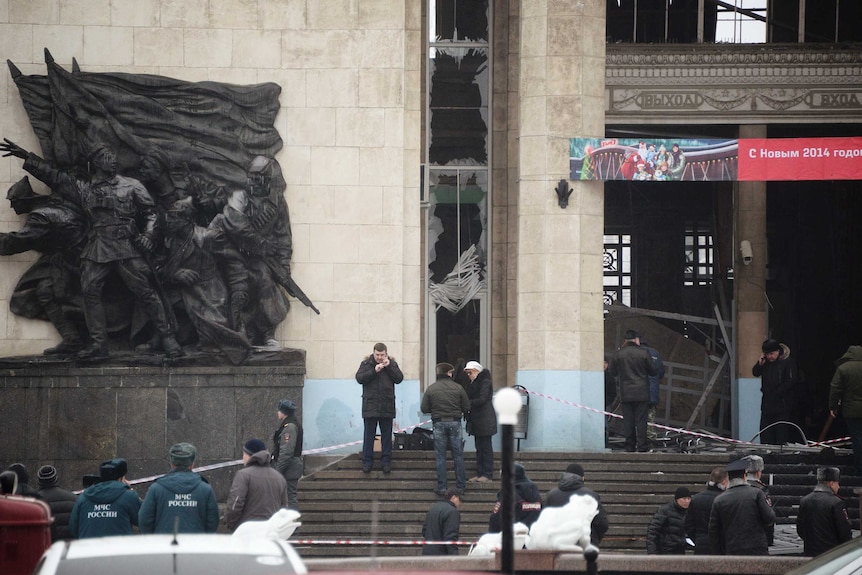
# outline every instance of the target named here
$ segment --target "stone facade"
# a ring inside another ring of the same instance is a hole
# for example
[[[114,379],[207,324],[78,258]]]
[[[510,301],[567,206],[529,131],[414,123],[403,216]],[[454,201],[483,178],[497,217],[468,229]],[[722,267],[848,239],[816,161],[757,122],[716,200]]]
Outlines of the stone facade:
[[[319,317],[296,301],[276,337],[287,347],[307,349],[310,378],[352,378],[359,361],[376,341],[385,341],[402,362],[408,379],[417,379],[420,353],[420,217],[419,212],[420,116],[421,3],[386,0],[312,2],[288,0],[37,0],[11,0],[0,7],[0,53],[18,66],[24,74],[45,74],[43,49],[48,47],[57,63],[71,70],[73,57],[83,70],[157,74],[184,80],[250,84],[274,81],[282,87],[277,127],[285,143],[277,158],[284,170],[294,241],[293,274],[322,312]],[[34,259],[33,253],[3,258],[0,285],[0,357],[40,353],[59,339],[50,324],[17,318],[8,311],[8,300],[17,279]],[[0,133],[27,148],[39,150],[14,84],[7,73],[2,75]],[[23,175],[19,161],[4,158],[0,163],[0,186],[9,186]],[[0,230],[17,230],[21,221],[4,201],[0,209]]]

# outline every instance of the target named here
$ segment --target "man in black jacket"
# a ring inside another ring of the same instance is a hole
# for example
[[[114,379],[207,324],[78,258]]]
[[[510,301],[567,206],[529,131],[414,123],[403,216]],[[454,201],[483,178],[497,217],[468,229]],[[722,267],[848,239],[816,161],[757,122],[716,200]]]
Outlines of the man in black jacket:
[[[460,515],[459,508],[461,504],[461,494],[455,489],[450,489],[445,492],[444,499],[433,504],[426,516],[422,531],[423,538],[427,541],[457,541],[460,536]],[[422,555],[458,555],[458,546],[453,544],[434,544],[430,545],[423,545]]]
[[[69,520],[77,498],[75,494],[58,486],[59,478],[58,471],[54,466],[46,465],[39,468],[37,475],[39,487],[38,497],[48,504],[51,510],[51,514],[54,519],[51,525],[51,541],[55,542],[72,538],[69,531]]]
[[[760,429],[760,443],[782,445],[789,441],[791,426],[780,423],[771,427],[770,425],[783,421],[793,421],[796,398],[796,393],[793,368],[790,359],[790,348],[774,339],[766,339],[762,345],[762,353],[758,361],[752,368],[753,377],[761,377],[761,387],[762,395]]]
[[[687,487],[681,486],[676,489],[673,500],[662,505],[655,514],[647,530],[647,554],[662,554],[666,555],[679,554],[684,555],[686,548],[686,538],[685,521],[686,513],[691,501],[691,494]]]
[[[746,481],[746,471],[748,467],[748,461],[741,459],[729,464],[726,468],[729,478],[728,489],[714,500],[710,516],[709,531],[712,553],[723,555],[768,555],[768,532],[774,525],[775,515],[761,490],[752,488]]]
[[[20,463],[13,463],[6,469],[16,474],[18,480],[15,494],[25,496],[38,498],[37,490],[29,485],[29,472],[24,464]]]
[[[622,346],[614,355],[609,365],[608,372],[619,381],[619,394],[622,408],[625,442],[625,451],[630,452],[638,451],[645,452],[650,451],[647,435],[647,426],[650,396],[648,376],[657,376],[659,372],[654,360],[646,350],[640,347],[640,336],[637,331],[628,330],[625,335],[625,341]]]
[[[373,353],[362,361],[355,376],[357,382],[363,386],[362,401],[362,414],[364,425],[362,460],[364,473],[370,473],[373,465],[375,436],[379,426],[381,445],[381,463],[384,474],[388,474],[391,470],[392,444],[392,433],[393,421],[396,415],[395,398],[395,385],[403,382],[403,374],[394,358],[388,355],[387,345],[381,343],[375,343]]]
[[[574,495],[586,495],[595,499],[598,505],[598,512],[591,522],[591,531],[590,540],[593,545],[600,546],[602,540],[609,528],[608,516],[601,502],[600,496],[596,492],[584,486],[585,472],[582,466],[576,462],[567,466],[566,470],[561,476],[557,487],[551,490],[545,498],[544,507],[564,507]]]
[[[705,490],[693,496],[685,518],[685,528],[687,535],[695,544],[694,555],[709,555],[713,553],[709,537],[709,519],[713,503],[716,497],[724,492],[728,483],[728,475],[724,468],[716,467],[712,471]]]
[[[538,518],[542,509],[542,499],[538,486],[529,478],[523,465],[517,462],[514,466],[514,485],[515,491],[514,514],[513,523],[523,523],[528,529]],[[489,518],[488,533],[497,533],[502,531],[502,493],[498,491],[496,503]]]
[[[797,532],[804,542],[804,555],[815,556],[851,539],[852,533],[844,500],[837,495],[839,487],[840,473],[839,469],[834,467],[822,467],[817,470],[817,485],[812,492],[801,499],[797,519]]]

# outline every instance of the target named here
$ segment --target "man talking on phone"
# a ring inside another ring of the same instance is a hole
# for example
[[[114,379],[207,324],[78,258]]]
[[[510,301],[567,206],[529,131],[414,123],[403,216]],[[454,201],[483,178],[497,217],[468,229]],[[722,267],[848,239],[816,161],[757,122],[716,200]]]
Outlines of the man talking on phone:
[[[752,368],[753,377],[761,377],[761,389],[762,393],[760,430],[760,444],[782,445],[788,442],[792,427],[785,422],[793,422],[796,394],[795,381],[793,367],[790,361],[790,348],[776,339],[766,339],[762,345],[762,353],[758,361]]]
[[[403,374],[394,358],[389,356],[386,345],[382,343],[376,343],[373,348],[373,353],[362,361],[355,376],[357,382],[363,386],[362,403],[362,415],[364,423],[364,431],[362,457],[363,473],[370,473],[373,466],[373,451],[376,432],[379,426],[381,441],[381,465],[384,475],[391,472],[392,441],[392,429],[395,416],[395,385],[403,381]]]

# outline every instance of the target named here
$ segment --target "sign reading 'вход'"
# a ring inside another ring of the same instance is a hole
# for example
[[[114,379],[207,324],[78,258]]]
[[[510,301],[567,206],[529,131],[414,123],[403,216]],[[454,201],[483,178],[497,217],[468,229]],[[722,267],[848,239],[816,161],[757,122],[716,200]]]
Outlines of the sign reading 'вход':
[[[723,140],[715,139],[670,139],[645,136],[639,139],[597,138],[571,138],[570,143],[570,179],[591,180],[670,181],[758,181],[801,180],[859,180],[862,173],[862,137],[832,138],[762,139]]]

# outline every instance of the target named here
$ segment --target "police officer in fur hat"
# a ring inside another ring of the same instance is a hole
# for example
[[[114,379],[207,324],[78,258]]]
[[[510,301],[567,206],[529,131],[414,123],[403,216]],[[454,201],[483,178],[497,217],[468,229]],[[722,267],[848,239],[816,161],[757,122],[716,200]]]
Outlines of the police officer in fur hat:
[[[837,495],[839,489],[840,471],[835,467],[822,467],[817,469],[817,484],[811,493],[801,498],[797,519],[797,532],[804,542],[804,556],[816,556],[842,543],[851,539],[851,528],[844,500]]]

